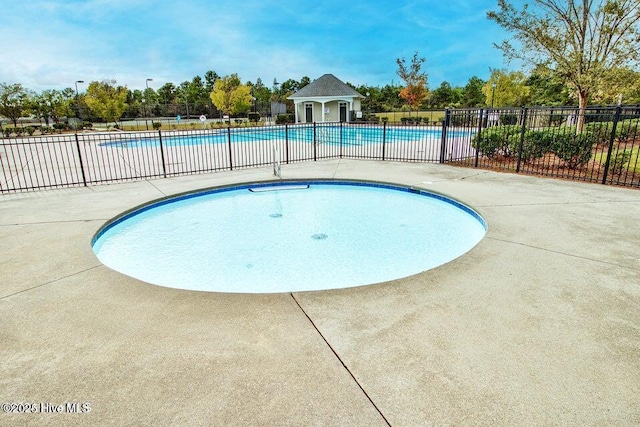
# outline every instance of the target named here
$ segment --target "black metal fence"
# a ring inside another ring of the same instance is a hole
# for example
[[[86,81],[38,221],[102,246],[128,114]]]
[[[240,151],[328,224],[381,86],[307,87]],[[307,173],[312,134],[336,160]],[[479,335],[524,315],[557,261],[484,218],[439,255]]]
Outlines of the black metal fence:
[[[640,106],[635,106],[589,108],[581,118],[576,108],[534,108],[479,110],[453,110],[447,112],[445,130],[463,127],[473,132],[470,143],[465,151],[447,160],[453,164],[576,180],[634,187],[640,187]]]
[[[154,178],[270,165],[277,161],[283,164],[337,158],[446,163],[468,167],[477,167],[635,187],[640,187],[640,110],[637,106],[589,109],[582,120],[575,108],[544,108],[448,110],[440,125],[397,125],[362,123],[321,123],[275,126],[233,127],[184,131],[162,131],[83,133],[7,138],[0,140],[0,193]],[[578,132],[579,122],[584,120],[582,131]]]

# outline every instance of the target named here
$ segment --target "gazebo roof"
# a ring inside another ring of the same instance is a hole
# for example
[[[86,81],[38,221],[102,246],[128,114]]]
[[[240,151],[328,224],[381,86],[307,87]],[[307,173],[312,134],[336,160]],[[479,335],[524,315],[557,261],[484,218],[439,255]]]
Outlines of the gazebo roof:
[[[340,97],[340,96],[356,98],[366,98],[349,86],[331,74],[325,74],[288,97],[289,99],[300,98],[333,97]]]

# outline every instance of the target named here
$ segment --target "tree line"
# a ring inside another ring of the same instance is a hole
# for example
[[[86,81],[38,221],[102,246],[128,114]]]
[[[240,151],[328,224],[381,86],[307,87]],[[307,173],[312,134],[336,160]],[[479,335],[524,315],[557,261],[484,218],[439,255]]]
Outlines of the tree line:
[[[21,117],[35,117],[49,125],[75,117],[90,121],[116,121],[122,118],[159,117],[197,117],[204,114],[208,117],[237,116],[253,111],[263,116],[271,112],[271,102],[284,103],[290,113],[294,104],[286,98],[312,81],[306,75],[299,80],[289,79],[280,84],[264,85],[261,79],[242,83],[237,75],[221,77],[214,71],[207,71],[203,77],[197,76],[178,85],[169,82],[156,89],[129,89],[112,80],[90,82],[86,90],[77,94],[73,88],[45,90],[39,93],[26,89],[20,84],[0,83],[0,114],[15,125]],[[415,103],[400,95],[411,85],[390,84],[379,86],[347,84],[366,97],[362,103],[362,110],[368,113],[452,108],[509,107],[530,105],[549,106],[573,105],[577,101],[569,86],[558,76],[545,67],[538,67],[530,73],[500,69],[492,70],[488,81],[473,75],[464,86],[455,86],[445,81],[431,91],[425,83],[425,96]],[[609,71],[608,86],[588,96],[590,103],[605,104],[617,103],[622,98],[626,104],[640,103],[640,73],[630,69],[617,69]],[[230,95],[241,87],[242,96],[234,98]],[[217,105],[211,97],[216,92],[219,99]],[[216,82],[225,90],[215,91]]]
[[[513,38],[494,45],[509,59],[518,59],[528,66],[527,71],[491,70],[488,81],[472,75],[464,86],[454,86],[446,81],[430,91],[427,73],[421,70],[426,60],[415,53],[409,65],[404,58],[397,58],[397,73],[404,85],[388,84],[384,86],[349,85],[363,95],[362,109],[367,113],[403,110],[432,109],[467,107],[497,107],[534,105],[553,106],[578,104],[581,118],[588,104],[640,103],[640,73],[636,70],[640,59],[640,2],[636,0],[537,0],[531,5],[516,6],[505,0],[498,0],[498,10],[487,12],[487,17],[508,31]],[[242,115],[254,110],[255,114],[270,114],[272,103],[285,104],[290,112],[294,107],[288,96],[311,82],[306,75],[298,81],[291,79],[268,86],[260,80],[242,83],[237,74],[221,77],[214,71],[206,71],[203,77],[197,76],[178,85],[167,83],[157,89],[131,90],[112,80],[90,83],[82,95],[70,88],[34,93],[18,83],[0,85],[0,114],[16,125],[20,117],[31,116],[41,119],[47,124],[72,117],[90,120],[100,119],[110,121],[126,118],[206,114],[210,117]]]

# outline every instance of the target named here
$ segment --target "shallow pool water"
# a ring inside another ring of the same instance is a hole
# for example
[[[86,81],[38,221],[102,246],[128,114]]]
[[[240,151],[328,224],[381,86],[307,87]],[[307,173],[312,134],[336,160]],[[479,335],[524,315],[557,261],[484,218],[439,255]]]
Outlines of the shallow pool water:
[[[158,202],[134,211],[107,224],[96,236],[92,245],[100,261],[113,269],[146,282],[169,287],[208,291],[252,293],[288,292],[340,288],[370,284],[409,276],[441,265],[465,253],[482,239],[486,231],[485,221],[470,208],[441,196],[398,186],[346,181],[285,181],[276,183],[244,185],[188,195]]]

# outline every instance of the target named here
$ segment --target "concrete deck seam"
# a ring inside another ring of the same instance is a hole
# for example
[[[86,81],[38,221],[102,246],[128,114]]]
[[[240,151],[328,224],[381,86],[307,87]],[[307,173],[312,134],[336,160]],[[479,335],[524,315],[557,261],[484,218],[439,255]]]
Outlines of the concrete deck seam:
[[[482,171],[484,172],[479,172],[477,173],[464,176],[454,179],[455,180],[465,180],[470,178],[474,178],[488,174],[491,171]]]
[[[334,172],[331,178],[331,179],[335,179],[341,164],[341,159],[338,159],[337,164],[336,164]]]
[[[163,197],[165,197],[168,195],[153,184],[151,180],[147,179],[145,179],[145,183],[146,182],[150,185],[161,194],[162,194]]]
[[[518,242],[487,236],[485,236],[486,239],[522,246],[529,248],[566,256],[584,260],[606,265],[614,267],[627,269],[632,271],[636,271],[640,272],[640,268],[637,268],[608,261],[581,256],[554,250],[525,244]]]
[[[385,422],[387,426],[391,427],[391,424],[360,383],[357,379],[353,373],[345,363],[337,352],[322,333],[314,322],[295,297],[293,293],[290,293],[291,297],[302,312],[325,343],[343,367],[349,374],[371,404],[379,414]]]
[[[23,289],[19,291],[6,295],[0,296],[0,300],[3,300],[13,296],[33,290],[59,281],[67,279],[92,270],[104,266],[101,264],[91,267],[87,268],[68,275],[51,280],[29,288]]]

